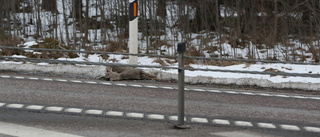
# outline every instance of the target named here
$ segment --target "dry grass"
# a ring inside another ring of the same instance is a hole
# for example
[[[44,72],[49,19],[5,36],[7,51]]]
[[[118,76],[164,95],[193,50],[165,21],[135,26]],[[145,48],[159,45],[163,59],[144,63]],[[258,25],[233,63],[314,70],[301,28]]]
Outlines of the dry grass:
[[[158,63],[162,66],[168,66],[164,61],[159,58],[158,58],[151,63]]]
[[[127,47],[128,43],[127,42],[119,41],[120,42],[116,41],[109,41],[107,45],[106,51],[109,52],[123,52],[124,50],[128,50],[128,45]]]
[[[270,68],[263,71],[266,72],[270,72],[281,73],[284,72],[277,69],[271,68]],[[276,76],[278,75],[270,75],[271,77]]]
[[[225,67],[229,66],[243,64],[241,62],[235,61],[222,61],[210,60],[206,60],[205,63],[205,65],[220,66]]]

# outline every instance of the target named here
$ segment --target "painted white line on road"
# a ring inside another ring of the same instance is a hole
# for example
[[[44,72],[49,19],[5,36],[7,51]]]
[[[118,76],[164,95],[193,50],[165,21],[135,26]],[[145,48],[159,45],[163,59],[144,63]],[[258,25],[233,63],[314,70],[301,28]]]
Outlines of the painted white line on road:
[[[254,125],[250,122],[244,121],[235,121],[235,125],[238,126],[251,127]]]
[[[63,109],[63,107],[58,107],[53,106],[49,107],[45,107],[47,108],[44,110],[56,112],[61,112]]]
[[[126,115],[127,117],[136,118],[143,118],[144,116],[144,114],[142,113],[127,113]]]
[[[126,84],[118,83],[114,85],[121,86],[129,86]]]
[[[4,106],[6,103],[0,103],[0,107]]]
[[[82,81],[76,80],[72,80],[69,82],[78,83],[82,83]]]
[[[273,95],[270,94],[262,93],[260,93],[256,95],[264,96],[268,96],[268,97]]]
[[[47,78],[42,79],[45,81],[53,81],[53,79]]]
[[[232,91],[223,91],[224,93],[233,94],[238,94],[238,92]]]
[[[106,82],[100,82],[100,84],[107,85],[112,85],[112,83]]]
[[[230,121],[228,120],[219,119],[215,119],[211,122],[213,122],[213,124],[224,125],[230,125]]]
[[[90,110],[86,110],[85,113],[87,114],[100,115],[103,113],[103,110],[98,110],[92,109]]]
[[[30,127],[22,125],[15,124],[4,122],[0,122],[0,134],[3,135],[13,136],[20,137],[80,137],[82,136],[75,135],[59,132],[42,129],[33,127]]]
[[[254,93],[248,92],[239,92],[240,94],[247,95],[256,95]]]
[[[154,114],[150,114],[146,117],[149,119],[162,120],[164,120],[164,115]]]
[[[9,104],[8,103],[7,108],[21,108],[25,105],[21,104]]]
[[[194,117],[196,118],[191,118],[191,122],[200,123],[208,123],[208,119],[206,118],[200,118]]]
[[[302,99],[306,99],[308,97],[300,96],[290,96],[293,98]]]
[[[201,89],[190,89],[190,90],[203,92],[207,90]]]
[[[208,92],[217,93],[222,93],[222,91],[216,90],[207,90]]]
[[[81,113],[83,109],[77,108],[68,108],[64,110],[66,111],[64,112],[75,113]]]
[[[97,82],[91,81],[85,81],[85,83],[90,84],[97,84]]]
[[[320,97],[308,97],[309,99],[320,100]]]
[[[144,87],[141,85],[130,85],[128,86],[137,87]]]
[[[169,120],[174,121],[178,121],[178,116],[171,116],[170,115]],[[184,121],[186,121],[186,117],[184,117]]]
[[[286,130],[290,130],[299,131],[300,129],[298,126],[294,125],[280,125],[281,128]]]
[[[68,80],[62,79],[56,79],[56,81],[63,82],[68,82]]]
[[[186,88],[183,90],[188,91],[192,89]]]
[[[309,132],[319,132],[320,134],[320,128],[318,127],[304,127],[305,130]]]
[[[44,108],[44,106],[36,105],[30,105],[26,107],[26,109],[35,110],[42,110],[40,109]]]
[[[276,97],[289,98],[289,96],[285,95],[273,95]]]
[[[123,116],[123,112],[117,111],[109,111],[105,113],[107,114],[105,115],[110,116]]]
[[[34,80],[39,80],[39,78],[30,77],[27,79]]]
[[[172,87],[161,87],[159,88],[166,89],[175,89]]]
[[[3,75],[5,76],[1,76],[1,78],[11,78],[11,76],[9,76]]]
[[[144,86],[147,88],[159,88],[156,86]]]
[[[264,128],[275,129],[276,127],[274,124],[270,123],[257,123],[259,127]]]
[[[18,79],[25,79],[25,77],[16,76],[13,78]]]

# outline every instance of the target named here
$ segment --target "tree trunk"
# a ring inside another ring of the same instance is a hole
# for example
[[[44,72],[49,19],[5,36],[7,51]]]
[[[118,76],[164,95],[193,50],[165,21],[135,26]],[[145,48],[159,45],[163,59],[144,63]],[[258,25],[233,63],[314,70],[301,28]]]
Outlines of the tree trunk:
[[[67,47],[69,47],[70,40],[69,37],[68,24],[68,20],[66,16],[65,9],[65,0],[62,0],[63,12],[64,24],[65,28],[66,38]]]

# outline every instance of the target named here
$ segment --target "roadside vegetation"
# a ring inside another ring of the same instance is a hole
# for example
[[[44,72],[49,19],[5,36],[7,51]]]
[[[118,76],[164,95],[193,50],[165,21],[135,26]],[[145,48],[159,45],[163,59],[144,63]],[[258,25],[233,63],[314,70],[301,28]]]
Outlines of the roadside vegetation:
[[[181,41],[187,41],[188,49],[186,55],[191,56],[225,58],[252,59],[272,60],[306,62],[314,62],[319,63],[320,59],[320,2],[312,0],[191,0],[139,0],[139,28],[140,52],[151,54],[176,55],[175,45]],[[64,49],[117,52],[128,52],[127,44],[128,38],[128,0],[0,0],[0,46],[22,46],[25,41],[35,41],[39,44],[31,47],[38,48]],[[35,58],[47,58],[54,59],[63,57],[74,58],[79,55],[69,53],[65,54],[54,52],[33,53],[14,50],[1,50],[1,56],[22,55]],[[224,62],[193,60],[186,60],[187,64],[198,63],[208,65],[228,66],[238,64],[238,62]],[[165,66],[172,64],[170,60],[156,59],[154,61]],[[106,55],[105,59],[110,59]]]

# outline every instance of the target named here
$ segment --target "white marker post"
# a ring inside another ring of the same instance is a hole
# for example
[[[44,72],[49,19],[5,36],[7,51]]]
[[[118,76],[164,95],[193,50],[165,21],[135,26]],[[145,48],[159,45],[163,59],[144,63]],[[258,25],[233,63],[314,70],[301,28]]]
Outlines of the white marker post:
[[[130,4],[129,14],[130,18],[129,27],[129,53],[134,54],[138,54],[138,0],[129,0]],[[138,57],[136,56],[129,56],[129,64],[133,64],[134,65],[138,64]]]

